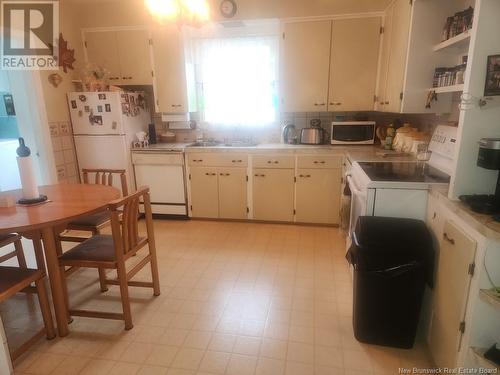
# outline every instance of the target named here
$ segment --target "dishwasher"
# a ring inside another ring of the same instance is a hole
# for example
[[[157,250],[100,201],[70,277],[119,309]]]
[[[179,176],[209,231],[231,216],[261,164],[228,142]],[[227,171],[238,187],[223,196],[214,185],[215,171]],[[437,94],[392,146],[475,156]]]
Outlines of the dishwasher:
[[[156,151],[132,151],[132,162],[134,170],[136,186],[149,186],[150,190],[152,210],[153,214],[158,215],[166,215],[187,218],[187,199],[184,166],[184,156],[183,152],[179,151],[160,152]]]

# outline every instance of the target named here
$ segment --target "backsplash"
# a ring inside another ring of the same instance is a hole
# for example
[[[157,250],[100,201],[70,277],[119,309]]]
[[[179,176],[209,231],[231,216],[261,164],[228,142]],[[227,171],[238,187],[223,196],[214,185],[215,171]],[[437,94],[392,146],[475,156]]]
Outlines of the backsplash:
[[[54,157],[57,173],[58,183],[78,183],[80,182],[78,171],[75,148],[71,131],[71,123],[69,122],[49,122],[50,133],[53,147]]]
[[[402,124],[408,122],[413,126],[424,132],[432,133],[437,124],[451,122],[454,116],[447,114],[442,115],[430,114],[403,114],[379,112],[371,112],[304,112],[282,113],[279,122],[273,125],[249,129],[238,127],[219,127],[209,126],[201,124],[196,130],[172,130],[176,135],[176,142],[193,142],[202,133],[205,139],[211,138],[222,141],[226,139],[232,140],[251,139],[256,142],[261,143],[277,143],[281,142],[281,130],[284,125],[293,123],[298,131],[303,128],[309,127],[311,119],[320,119],[322,127],[329,133],[331,122],[335,120],[341,121],[346,120],[364,120],[375,121],[377,125],[387,125],[398,121]],[[161,116],[156,113],[153,117],[156,126],[157,132],[165,132],[168,128],[168,124],[161,121]]]

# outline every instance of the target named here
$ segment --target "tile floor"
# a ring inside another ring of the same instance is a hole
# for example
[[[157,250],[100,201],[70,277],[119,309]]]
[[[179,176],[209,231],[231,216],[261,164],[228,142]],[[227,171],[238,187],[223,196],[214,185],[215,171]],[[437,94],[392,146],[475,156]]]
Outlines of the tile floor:
[[[397,374],[400,367],[428,367],[429,363],[425,347],[419,343],[414,350],[401,350],[360,344],[354,339],[351,322],[352,284],[344,256],[344,240],[337,228],[266,224],[195,221],[155,221],[162,295],[154,298],[150,289],[131,288],[134,328],[124,332],[122,322],[94,319],[76,318],[70,326],[70,336],[49,341],[42,340],[28,353],[14,363],[16,374],[133,374],[202,375],[215,374],[238,375],[326,375]],[[118,288],[113,286],[104,294],[99,293],[96,270],[79,270],[70,277],[69,283],[72,306],[120,311]],[[20,295],[0,306],[10,343],[14,345],[31,329],[40,322],[33,297]],[[149,279],[149,270],[143,270],[136,278]]]

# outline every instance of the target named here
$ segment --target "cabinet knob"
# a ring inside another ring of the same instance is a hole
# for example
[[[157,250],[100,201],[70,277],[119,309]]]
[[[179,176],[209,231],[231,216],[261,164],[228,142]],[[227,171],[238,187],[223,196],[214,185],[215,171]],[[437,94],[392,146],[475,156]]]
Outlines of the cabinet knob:
[[[328,104],[336,106],[342,105],[342,103],[340,102],[332,102]]]
[[[386,105],[389,105],[389,101],[387,101],[383,103]]]
[[[265,174],[256,174],[253,176],[258,177],[265,177]]]
[[[447,233],[445,231],[443,234],[443,238],[451,244],[453,245],[455,244],[455,240],[453,238],[449,237]]]
[[[325,164],[325,161],[315,161],[312,163],[317,164]]]
[[[241,160],[232,160],[232,163],[240,163],[243,161]]]
[[[323,103],[314,103],[315,106],[324,106],[327,104]]]
[[[171,106],[175,108],[182,107],[182,105],[180,104],[172,104]]]
[[[230,176],[230,173],[220,173],[220,176]]]

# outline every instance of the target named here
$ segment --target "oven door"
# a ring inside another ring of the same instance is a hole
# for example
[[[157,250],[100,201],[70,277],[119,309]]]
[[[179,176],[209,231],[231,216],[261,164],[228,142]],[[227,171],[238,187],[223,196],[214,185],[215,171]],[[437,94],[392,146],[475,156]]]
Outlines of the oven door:
[[[367,215],[367,202],[368,198],[367,189],[363,190],[356,186],[354,179],[348,175],[347,180],[351,194],[351,205],[349,225],[348,235],[350,239],[353,233],[358,217]]]

